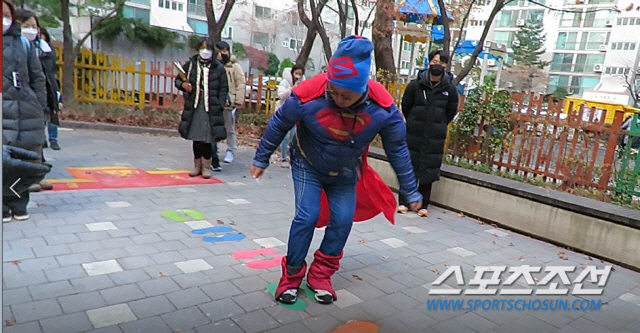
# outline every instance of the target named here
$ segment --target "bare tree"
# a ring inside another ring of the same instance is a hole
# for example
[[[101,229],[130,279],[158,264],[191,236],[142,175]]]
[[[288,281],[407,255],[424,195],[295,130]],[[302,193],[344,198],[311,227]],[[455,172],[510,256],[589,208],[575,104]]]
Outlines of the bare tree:
[[[625,71],[624,77],[626,89],[628,90],[631,97],[634,102],[634,107],[640,107],[640,83],[637,82],[640,75],[632,73],[634,69],[632,65],[629,72]],[[635,70],[638,71],[638,69]]]
[[[377,2],[370,10],[368,14],[366,19],[362,22],[364,23],[359,34],[357,30],[356,29],[356,34],[363,35],[367,24],[369,21],[372,15],[376,10],[377,6]]]
[[[95,29],[106,19],[115,16],[124,5],[124,0],[107,1],[102,4],[112,7],[111,11],[96,20],[89,30],[74,46],[72,32],[70,22],[70,6],[75,6],[79,12],[80,8],[77,5],[71,4],[69,0],[60,0],[61,10],[61,17],[63,28],[63,67],[62,88],[65,95],[65,103],[71,103],[75,101],[74,90],[74,69],[77,55],[79,54],[85,41],[90,37]]]
[[[329,55],[331,54],[330,49],[329,41],[323,26],[316,25],[316,20],[310,19],[306,12],[304,7],[307,0],[301,0],[297,0],[298,13],[300,21],[304,24],[307,29],[306,37],[304,43],[296,60],[296,64],[304,66],[307,62],[315,41],[316,36],[320,33],[322,35],[323,33],[326,38],[329,49]],[[316,5],[314,0],[308,0],[311,3],[315,3],[311,11],[312,17],[319,17],[321,14],[328,0],[319,0]],[[325,43],[323,38],[323,47]],[[322,33],[318,32],[322,29]],[[325,54],[326,52],[326,45],[325,47]]]
[[[457,10],[453,9],[452,14],[454,18],[454,23],[459,27],[460,31],[458,35],[457,39],[451,50],[450,55],[450,59],[454,59],[456,49],[458,45],[459,45],[463,35],[463,30],[467,24],[468,19],[476,3],[476,0],[461,0],[458,4]],[[448,65],[449,70],[452,62],[452,61],[450,61]],[[461,14],[463,18],[459,19]]]
[[[503,72],[501,81],[503,86],[507,83],[512,83],[511,89],[514,91],[539,92],[544,92],[547,78],[544,72],[539,67],[532,67],[521,64],[517,64],[505,69]]]
[[[236,0],[227,0],[224,7],[222,12],[218,20],[215,19],[215,14],[214,7],[211,0],[204,0],[205,7],[205,11],[207,19],[208,27],[208,36],[216,42],[221,40],[222,30],[225,26]]]
[[[356,4],[356,0],[351,0],[351,7],[353,8],[354,14],[354,18],[355,22],[354,29],[356,35],[358,34],[359,22],[359,17],[358,8]]]
[[[450,23],[447,14],[448,11],[445,5],[444,0],[438,0],[438,4],[440,9],[441,16],[440,18],[443,24],[444,29],[443,44],[443,49],[446,54],[449,54],[450,46],[451,34]],[[450,61],[446,68],[449,69],[451,65]]]
[[[376,15],[373,23],[372,36],[374,47],[374,54],[376,62],[376,67],[378,79],[385,81],[393,81],[396,77],[396,70],[394,62],[392,42],[392,36],[394,29],[393,20],[395,16],[395,0],[378,0],[376,6]]]

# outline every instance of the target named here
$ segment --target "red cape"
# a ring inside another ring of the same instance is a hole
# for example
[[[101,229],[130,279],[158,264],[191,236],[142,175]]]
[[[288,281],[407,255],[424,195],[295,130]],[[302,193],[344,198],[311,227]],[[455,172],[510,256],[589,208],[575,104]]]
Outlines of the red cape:
[[[363,155],[363,165],[361,171],[360,179],[356,186],[356,209],[354,217],[354,222],[360,222],[368,220],[382,213],[391,224],[395,224],[396,198],[394,194],[375,171],[368,165],[366,156],[368,152],[368,147]],[[330,218],[330,211],[326,195],[323,189],[321,196],[320,216],[316,224],[317,229],[328,225]]]

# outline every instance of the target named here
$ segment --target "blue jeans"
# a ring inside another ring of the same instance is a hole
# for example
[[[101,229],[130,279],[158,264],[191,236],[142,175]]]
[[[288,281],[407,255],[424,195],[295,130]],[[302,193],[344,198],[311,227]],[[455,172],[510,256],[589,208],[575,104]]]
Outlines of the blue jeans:
[[[57,142],[58,140],[58,125],[53,124],[49,122],[47,125],[48,132],[49,136],[49,142]]]
[[[320,204],[321,190],[324,189],[327,196],[330,208],[330,220],[320,247],[322,253],[329,256],[337,256],[342,252],[352,227],[356,204],[356,184],[344,184],[340,183],[330,184],[322,183],[314,173],[297,155],[292,160],[292,174],[294,183],[296,212],[290,230],[287,255],[287,265],[293,267],[302,266],[310,246],[320,211]]]
[[[293,127],[286,135],[282,142],[280,146],[282,156],[282,160],[283,162],[287,160],[288,155],[289,151],[289,145],[295,136],[296,134],[296,127]]]

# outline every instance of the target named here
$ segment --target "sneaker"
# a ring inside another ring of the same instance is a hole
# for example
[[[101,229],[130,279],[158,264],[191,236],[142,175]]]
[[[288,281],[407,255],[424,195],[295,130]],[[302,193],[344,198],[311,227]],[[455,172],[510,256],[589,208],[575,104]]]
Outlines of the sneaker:
[[[54,150],[59,150],[61,149],[57,142],[54,141],[50,143],[51,148]]]
[[[286,304],[293,304],[296,302],[297,298],[297,294],[298,290],[296,289],[289,289],[285,291],[278,297],[277,301]]]
[[[10,215],[4,215],[3,213],[3,220],[2,218],[3,223],[6,223],[11,222],[12,218],[13,217],[9,214]]]
[[[42,191],[42,186],[38,183],[37,183],[29,186],[28,190],[30,191],[28,192],[38,192]]]
[[[284,161],[281,163],[281,167],[284,168],[290,168],[290,163],[288,161]]]
[[[309,286],[309,287],[314,293],[314,297],[317,302],[321,304],[330,304],[334,301],[332,293],[326,290],[314,289]]]
[[[400,205],[399,207],[398,205],[397,212],[401,214],[405,214],[409,211],[408,207],[404,206],[405,205]]]
[[[416,213],[420,216],[423,217],[427,217],[428,215],[428,210],[426,209],[421,209]]]
[[[231,151],[227,151],[225,157],[223,161],[225,163],[232,163],[234,159],[234,156],[232,152]]]
[[[219,163],[214,164],[212,163],[210,167],[211,170],[215,172],[221,172],[222,170],[221,165],[220,167]]]
[[[45,141],[43,147],[44,148],[48,148],[49,146],[47,141]]]
[[[26,213],[17,213],[13,215],[13,219],[15,219],[17,221],[24,221],[29,219],[30,217],[30,215],[29,214],[25,212]]]
[[[54,189],[53,188],[53,184],[50,183],[44,180],[43,179],[40,183],[41,188],[46,191]]]

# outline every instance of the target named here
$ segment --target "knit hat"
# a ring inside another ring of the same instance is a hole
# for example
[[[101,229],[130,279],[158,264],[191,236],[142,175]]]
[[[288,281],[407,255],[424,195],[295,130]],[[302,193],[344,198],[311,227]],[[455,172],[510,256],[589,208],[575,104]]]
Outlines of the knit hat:
[[[359,36],[348,36],[340,42],[329,63],[328,70],[328,81],[339,87],[360,93],[366,92],[369,79],[369,74],[371,62],[371,53],[373,49],[373,44],[369,39]]]

